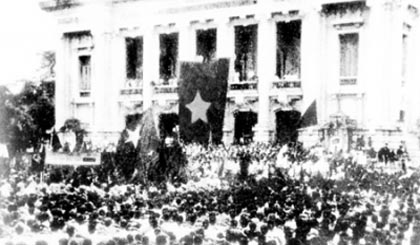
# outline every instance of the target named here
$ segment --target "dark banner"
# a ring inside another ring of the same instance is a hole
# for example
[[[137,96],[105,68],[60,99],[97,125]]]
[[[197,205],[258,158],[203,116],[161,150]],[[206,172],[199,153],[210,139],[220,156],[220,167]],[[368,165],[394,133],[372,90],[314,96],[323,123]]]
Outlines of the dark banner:
[[[277,142],[281,144],[286,144],[290,142],[296,142],[298,138],[298,131],[301,114],[299,111],[293,110],[289,110],[291,111],[278,111],[276,114],[276,122]]]
[[[299,127],[302,128],[308,127],[310,126],[317,125],[318,122],[317,117],[317,107],[316,100],[314,100],[301,117]]]
[[[221,143],[223,135],[223,127],[224,113],[226,102],[228,73],[229,73],[229,59],[221,59],[214,62],[208,63],[201,63],[185,62],[181,63],[180,72],[179,107],[180,137],[186,142],[193,142],[208,143],[211,135],[212,143]]]

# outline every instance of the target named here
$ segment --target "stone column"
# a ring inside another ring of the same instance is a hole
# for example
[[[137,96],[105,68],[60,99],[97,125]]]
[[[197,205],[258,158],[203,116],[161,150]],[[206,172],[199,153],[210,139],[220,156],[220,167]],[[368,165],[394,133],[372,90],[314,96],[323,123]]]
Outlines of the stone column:
[[[400,68],[400,59],[395,59],[394,55],[396,47],[392,46],[393,40],[392,36],[396,35],[400,37],[394,29],[395,25],[392,20],[393,4],[386,1],[369,1],[370,13],[368,26],[363,27],[369,29],[366,33],[369,53],[367,57],[369,66],[368,74],[366,77],[365,86],[367,94],[366,99],[366,124],[369,129],[373,130],[391,122],[390,111],[391,111],[392,95],[390,91],[395,78],[393,74],[393,70]],[[400,77],[396,78],[400,83]]]
[[[234,41],[234,28],[229,22],[227,19],[220,19],[222,20],[218,20],[217,34],[216,43],[216,54],[217,58],[229,58],[231,59],[231,63],[233,63],[235,46]]]
[[[321,109],[319,105],[324,105],[322,102],[322,97],[321,95],[327,91],[320,89],[322,84],[321,73],[323,62],[318,62],[323,59],[320,50],[322,37],[321,33],[321,22],[320,9],[315,6],[310,6],[305,10],[301,25],[301,85],[303,96],[301,111],[302,115],[306,110],[316,99],[318,108]],[[318,118],[318,122],[320,122],[322,118]]]
[[[103,30],[97,30],[92,33],[95,41],[94,45],[95,45],[92,55],[92,60],[91,62],[92,66],[91,89],[91,95],[94,102],[92,131],[95,132],[112,130],[108,127],[112,124],[108,122],[113,119],[109,117],[111,110],[109,96],[116,91],[112,91],[112,82],[110,74],[111,64],[110,49],[111,51],[110,42],[112,34]]]
[[[120,131],[124,128],[125,124],[125,118],[121,115],[120,110],[120,90],[124,87],[126,78],[125,67],[126,69],[125,60],[126,55],[125,42],[125,37],[118,33],[113,33],[110,42],[111,60],[110,58],[111,82],[109,85],[109,91],[108,95],[109,101],[114,102],[109,104],[110,109],[109,114],[110,117],[115,118],[110,126],[115,131]]]
[[[230,61],[229,75],[228,82],[232,81],[234,73],[235,50],[235,39],[234,26],[226,19],[217,20],[218,24],[216,38],[216,56],[218,59],[223,58],[228,58]]]
[[[69,40],[65,39],[62,33],[60,33],[56,53],[56,70],[55,93],[55,125],[57,130],[64,125],[64,121],[69,118],[73,116],[72,103],[71,98],[73,94],[71,83],[69,76],[69,71],[71,60],[70,51],[70,45]]]
[[[233,69],[234,57],[234,29],[227,19],[220,19],[215,21],[218,22],[216,42],[216,56],[219,60],[219,58],[226,58],[230,59],[230,65],[228,82],[230,82],[230,79],[234,73]],[[223,130],[223,142],[227,145],[233,142],[233,134],[234,126],[233,121],[233,116],[230,112],[229,104],[227,101],[226,105],[226,109]]]
[[[158,83],[159,79],[159,53],[160,55],[159,46],[159,35],[153,27],[148,27],[145,32],[143,37],[144,45],[143,68],[144,66],[143,81],[143,110],[147,110],[152,104],[153,90],[152,82]]]
[[[417,17],[417,23],[413,26],[408,38],[407,53],[407,58],[406,77],[407,79],[405,88],[407,96],[407,112],[406,110],[407,126],[408,130],[414,132],[418,129],[417,125],[417,121],[420,120],[420,110],[418,110],[418,106],[420,103],[420,98],[417,93],[420,91],[420,86],[418,82],[420,79],[420,69],[418,69],[418,64],[420,64],[420,45],[417,44],[420,43],[420,24],[419,17]]]
[[[196,49],[196,39],[195,32],[192,28],[190,24],[187,22],[183,23],[180,23],[179,34],[179,53],[178,57],[180,62],[185,61],[194,61],[194,56]]]
[[[269,113],[272,113],[269,110],[269,94],[272,84],[272,79],[275,73],[276,51],[276,27],[275,22],[270,19],[266,16],[261,16],[258,28],[257,55],[257,63],[258,85],[258,122],[255,128],[255,134],[254,141],[267,142],[269,139]]]

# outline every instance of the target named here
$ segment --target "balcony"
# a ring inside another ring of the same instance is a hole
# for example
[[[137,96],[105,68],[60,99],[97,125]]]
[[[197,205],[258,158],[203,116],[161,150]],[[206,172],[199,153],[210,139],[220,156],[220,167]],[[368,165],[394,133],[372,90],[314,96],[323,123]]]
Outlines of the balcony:
[[[169,84],[165,85],[155,85],[154,88],[154,94],[174,94],[178,93],[178,85],[172,85]]]
[[[143,89],[138,87],[136,88],[124,88],[120,90],[120,95],[142,95],[143,93]]]
[[[229,89],[230,91],[234,91],[253,90],[257,90],[258,88],[258,82],[256,81],[243,81],[241,82],[235,82],[229,83]]]
[[[91,93],[91,91],[89,90],[79,90],[79,96],[82,98],[90,97]]]
[[[172,77],[174,78],[166,79],[168,80],[160,78],[158,83],[152,82],[153,90],[155,95],[158,94],[177,94],[179,85],[178,80],[176,77]]]
[[[301,81],[297,79],[295,80],[281,80],[275,81],[272,83],[273,89],[279,89],[296,88],[301,88]]]
[[[346,86],[349,85],[356,85],[357,83],[357,77],[341,77],[340,80],[340,85]]]
[[[124,87],[120,91],[120,95],[142,95],[143,93],[143,84],[141,79],[127,79]]]
[[[82,77],[80,82],[79,85],[79,96],[82,97],[90,97],[91,93],[91,88],[90,75],[86,75]]]

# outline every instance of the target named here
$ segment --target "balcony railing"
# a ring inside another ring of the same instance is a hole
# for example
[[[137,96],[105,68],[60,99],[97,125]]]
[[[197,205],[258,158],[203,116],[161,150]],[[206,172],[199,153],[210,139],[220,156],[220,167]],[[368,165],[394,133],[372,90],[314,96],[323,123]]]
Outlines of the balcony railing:
[[[278,81],[274,81],[273,84],[273,88],[275,89],[292,88],[301,88],[301,81],[299,80],[280,80]]]
[[[257,90],[258,88],[258,82],[256,81],[242,81],[244,82],[239,82],[229,83],[229,90],[233,91],[244,90]]]
[[[356,85],[357,81],[357,77],[341,77],[340,80],[340,85]]]
[[[134,95],[141,94],[139,95],[143,94],[143,89],[138,87],[134,88],[124,88],[120,90],[120,95]]]
[[[178,85],[155,85],[154,88],[154,93],[157,94],[167,94],[178,93]]]
[[[120,91],[120,95],[125,95],[142,94],[143,92],[143,84],[141,79],[127,79],[125,83],[125,85]]]
[[[91,90],[79,90],[79,96],[83,98],[90,97],[91,93]]]

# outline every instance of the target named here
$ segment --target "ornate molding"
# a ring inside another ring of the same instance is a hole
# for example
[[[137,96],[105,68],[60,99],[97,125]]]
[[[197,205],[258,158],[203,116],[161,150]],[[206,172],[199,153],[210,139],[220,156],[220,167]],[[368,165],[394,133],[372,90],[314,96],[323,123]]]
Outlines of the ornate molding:
[[[351,13],[362,12],[369,8],[366,4],[366,1],[351,1],[353,2],[348,2],[330,3],[322,5],[322,8],[321,13],[326,16],[338,16],[341,18],[347,14]]]
[[[300,10],[296,9],[292,9],[294,10],[283,11],[273,12],[271,13],[271,17],[270,19],[275,22],[288,22],[290,21],[303,19],[303,15]]]
[[[231,16],[229,17],[229,21],[228,23],[233,26],[243,26],[254,25],[258,23],[258,18],[257,20],[254,14],[247,14],[249,15],[241,16]]]
[[[232,111],[239,110],[239,111],[248,110],[257,111],[257,106],[256,106],[258,102],[258,97],[256,96],[246,96],[242,98],[236,97],[232,98],[228,98],[227,102],[227,106],[231,108]]]
[[[48,12],[57,11],[61,10],[75,7],[81,5],[80,0],[46,0],[39,2],[39,4],[40,8]]]
[[[351,30],[358,29],[363,26],[364,22],[365,21],[361,18],[357,18],[359,19],[351,19],[345,20],[345,19],[337,21],[332,24],[335,29],[340,30]]]
[[[232,1],[230,0],[222,1],[218,0],[220,1],[216,1],[213,3],[206,3],[193,5],[178,7],[174,7],[165,9],[160,11],[159,14],[178,14],[188,12],[196,11],[200,11],[214,9],[227,8],[244,6],[253,5],[257,3],[257,0],[240,0]]]

